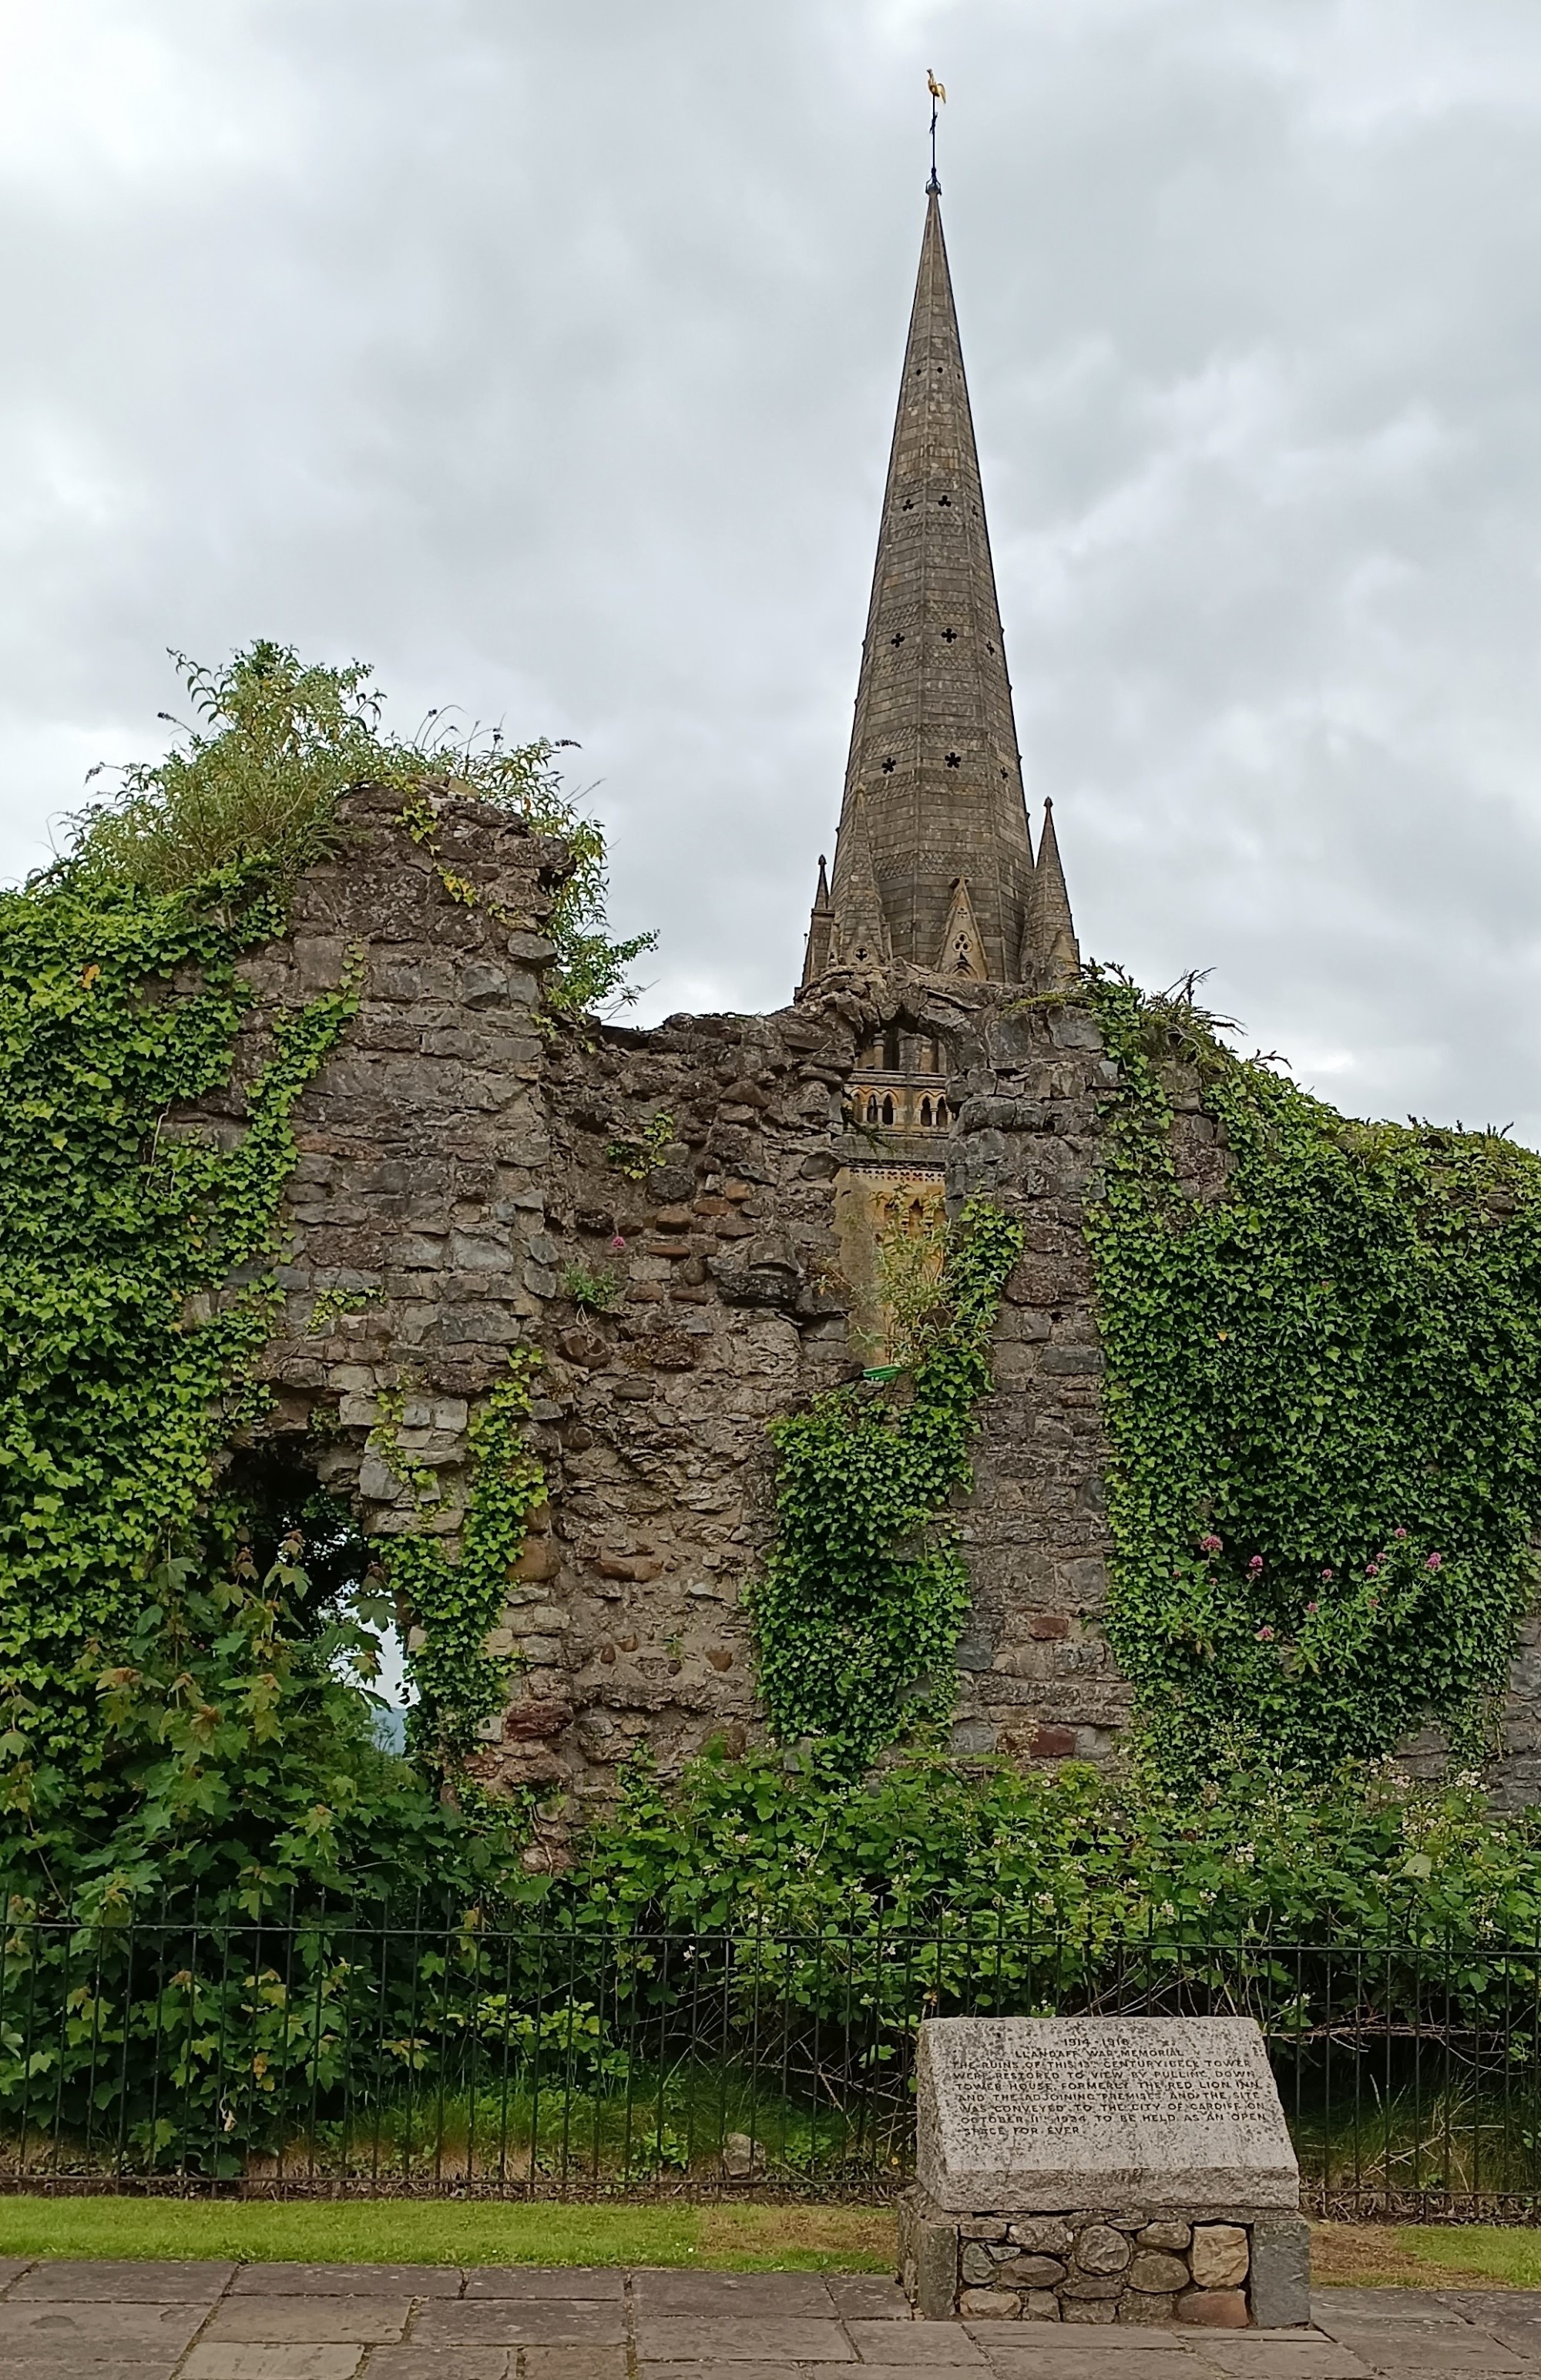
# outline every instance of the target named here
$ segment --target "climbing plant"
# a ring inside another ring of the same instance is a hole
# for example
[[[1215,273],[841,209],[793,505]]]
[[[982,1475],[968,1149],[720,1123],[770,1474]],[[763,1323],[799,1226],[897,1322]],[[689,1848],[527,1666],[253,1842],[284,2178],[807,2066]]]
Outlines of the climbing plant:
[[[971,1484],[967,1451],[977,1402],[990,1386],[988,1342],[1005,1282],[1023,1248],[1022,1226],[983,1200],[967,1203],[949,1244],[937,1298],[914,1367],[896,1381],[843,1386],[769,1425],[777,1462],[775,1541],[750,1598],[764,1706],[781,1738],[824,1737],[853,1767],[864,1767],[915,1722],[950,1704],[953,1649],[967,1603],[967,1578],[945,1508]]]
[[[411,802],[469,792],[516,809],[540,832],[571,833],[575,861],[552,921],[563,1001],[613,992],[635,948],[603,934],[603,837],[565,801],[545,742],[519,747],[431,726],[410,744],[383,736],[367,669],[304,665],[291,648],[260,642],[213,672],[181,662],[195,717],[163,760],[132,766],[79,818],[67,856],[24,888],[0,896],[0,1811],[32,1825],[45,1773],[90,1791],[125,1723],[98,1686],[176,1579],[182,1611],[214,1612],[237,1537],[213,1478],[214,1454],[262,1405],[250,1371],[272,1325],[273,1257],[284,1187],[296,1156],[289,1113],[356,1008],[355,964],[334,990],[273,1019],[273,1053],[244,1094],[245,1118],[233,1147],[177,1112],[228,1083],[249,994],[238,972],[244,953],[284,931],[288,888],[299,868],[342,845],[336,801],[351,783],[385,781]],[[516,1370],[478,1417],[465,1559],[450,1566],[431,1538],[398,1549],[430,1634],[414,1665],[438,1752],[463,1749],[502,1674],[480,1652],[538,1477],[516,1446],[525,1374]],[[318,1328],[352,1297],[322,1291],[309,1321]]]
[[[546,1498],[545,1473],[521,1435],[538,1354],[516,1350],[504,1379],[491,1392],[468,1426],[469,1483],[457,1557],[452,1558],[434,1524],[440,1507],[432,1472],[410,1466],[399,1450],[399,1408],[387,1407],[371,1442],[414,1495],[417,1523],[391,1541],[386,1559],[387,1576],[406,1604],[414,1626],[406,1670],[420,1696],[408,1719],[413,1746],[445,1778],[455,1778],[481,1725],[504,1708],[514,1660],[484,1649],[508,1602],[512,1572],[524,1545],[528,1513]]]
[[[1353,1123],[1265,1062],[1237,1058],[1187,999],[1147,1000],[1125,980],[1101,976],[1088,992],[1121,1074],[1106,1109],[1105,1195],[1088,1216],[1105,1358],[1112,1563],[1110,1633],[1160,1756],[1175,1774],[1195,1783],[1241,1760],[1301,1772],[1385,1752],[1428,1718],[1473,1754],[1482,1743],[1535,1581],[1532,1535],[1541,1512],[1541,1158],[1493,1133]],[[1225,1175],[1202,1195],[1181,1179],[1172,1144],[1177,1087],[1224,1150]]]
[[[243,1371],[267,1334],[273,1291],[265,1268],[295,1148],[289,1113],[356,1007],[355,977],[274,1021],[275,1050],[246,1095],[246,1126],[235,1148],[169,1126],[170,1111],[225,1082],[248,995],[235,970],[240,951],[280,929],[283,912],[267,876],[250,869],[217,873],[196,890],[157,895],[113,877],[71,875],[0,898],[0,1173],[6,1184],[0,1255],[0,1741],[14,1794],[36,1758],[87,1760],[97,1735],[94,1696],[77,1668],[84,1643],[120,1633],[155,1564],[186,1552],[209,1490],[212,1451],[251,1404]]]

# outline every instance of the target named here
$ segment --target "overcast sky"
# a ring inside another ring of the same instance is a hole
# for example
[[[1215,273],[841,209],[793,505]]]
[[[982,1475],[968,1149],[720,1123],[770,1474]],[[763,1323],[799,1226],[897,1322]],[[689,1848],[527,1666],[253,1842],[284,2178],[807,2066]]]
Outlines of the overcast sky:
[[[35,865],[91,763],[154,753],[176,695],[164,648],[213,659],[259,634],[374,663],[404,731],[433,703],[582,743],[574,768],[612,829],[616,922],[662,931],[641,1014],[778,1004],[796,977],[818,853],[832,844],[883,469],[923,211],[927,66],[947,81],[941,179],[1031,800],[1051,793],[1084,948],[1158,985],[1209,965],[1211,1000],[1351,1111],[1497,1123],[1541,1144],[1541,8],[1535,0],[0,0],[1,868]]]

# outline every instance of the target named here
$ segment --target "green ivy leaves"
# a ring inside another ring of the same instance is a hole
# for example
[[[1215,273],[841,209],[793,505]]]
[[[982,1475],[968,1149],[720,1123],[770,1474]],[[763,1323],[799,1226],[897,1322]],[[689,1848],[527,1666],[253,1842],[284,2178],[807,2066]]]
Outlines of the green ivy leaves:
[[[1122,1078],[1107,1107],[1106,1198],[1088,1217],[1107,1368],[1106,1415],[1113,1447],[1109,1511],[1115,1548],[1110,1634],[1169,1767],[1195,1782],[1239,1756],[1312,1773],[1384,1752],[1429,1718],[1474,1749],[1505,1679],[1519,1619],[1534,1588],[1530,1534],[1541,1504],[1541,1158],[1496,1135],[1352,1123],[1260,1063],[1240,1062],[1182,1003],[1146,1002],[1131,985],[1104,978],[1089,993]],[[1172,1153],[1174,1066],[1202,1082],[1203,1111],[1231,1150],[1224,1195],[1199,1199],[1181,1188]]]
[[[249,1092],[246,1129],[233,1150],[170,1129],[170,1111],[226,1080],[248,994],[235,974],[239,952],[280,929],[282,918],[261,871],[212,878],[194,892],[154,896],[126,883],[65,873],[0,900],[0,1176],[7,1184],[0,1245],[0,1689],[16,1769],[42,1755],[79,1759],[96,1740],[97,1716],[76,1665],[88,1637],[117,1635],[143,1597],[150,1569],[188,1544],[241,1369],[266,1338],[272,1293],[252,1272],[268,1255],[295,1149],[289,1114],[357,1004],[352,981],[277,1021],[275,1052]]]
[[[522,1438],[522,1424],[530,1405],[529,1382],[540,1355],[520,1350],[510,1357],[508,1372],[469,1423],[470,1484],[458,1560],[451,1560],[440,1537],[420,1526],[391,1541],[386,1565],[391,1583],[403,1595],[424,1642],[408,1655],[408,1672],[421,1697],[409,1721],[415,1745],[443,1774],[453,1774],[475,1742],[479,1728],[504,1709],[513,1662],[485,1652],[486,1641],[508,1602],[511,1574],[524,1543],[528,1514],[547,1495],[544,1472]],[[397,1461],[386,1440],[382,1450],[394,1466]]]
[[[910,1375],[889,1387],[848,1386],[817,1399],[809,1409],[769,1425],[777,1457],[777,1539],[748,1601],[758,1642],[760,1694],[779,1737],[825,1737],[853,1768],[864,1767],[914,1721],[950,1705],[954,1645],[968,1603],[967,1573],[941,1514],[951,1498],[972,1484],[967,1454],[975,1404],[989,1388],[989,1340],[1003,1287],[1023,1249],[1023,1226],[980,1199],[965,1205],[950,1245],[928,1345]]]

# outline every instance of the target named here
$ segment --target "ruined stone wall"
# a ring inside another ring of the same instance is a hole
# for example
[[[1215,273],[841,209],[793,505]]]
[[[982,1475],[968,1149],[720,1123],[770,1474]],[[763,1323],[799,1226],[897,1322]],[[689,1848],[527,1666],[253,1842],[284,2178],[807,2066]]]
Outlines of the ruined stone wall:
[[[671,1767],[715,1737],[742,1749],[758,1729],[744,1594],[769,1535],[770,1471],[765,1422],[858,1371],[873,1352],[851,1325],[838,1222],[843,1186],[897,1144],[848,1125],[849,1088],[860,1050],[892,1024],[938,1044],[953,1125],[896,1153],[944,1170],[949,1206],[985,1193],[1024,1221],[1026,1251],[1006,1289],[975,1454],[977,1490],[960,1517],[974,1602],[961,1646],[954,1749],[1033,1762],[1110,1756],[1131,1700],[1105,1640],[1106,1558],[1099,1355],[1082,1214],[1098,1172],[1098,1107],[1114,1078],[1092,1015],[1073,1004],[910,971],[828,977],[817,993],[770,1017],[676,1017],[652,1031],[552,1023],[538,1008],[552,946],[541,929],[567,865],[564,850],[481,803],[443,803],[431,850],[402,827],[396,795],[369,791],[349,797],[345,850],[299,882],[288,934],[245,965],[255,993],[231,1087],[169,1128],[238,1135],[245,1085],[273,1049],[273,1017],[359,967],[359,1013],[294,1112],[300,1156],[287,1193],[283,1314],[264,1363],[276,1402],[260,1431],[356,1505],[366,1529],[387,1536],[423,1518],[389,1457],[433,1471],[443,1498],[429,1524],[453,1534],[464,1507],[468,1416],[517,1345],[542,1351],[528,1432],[548,1471],[550,1503],[537,1511],[493,1647],[521,1656],[511,1705],[479,1757],[490,1784],[539,1788],[556,1828],[613,1790],[617,1763],[644,1739]],[[1178,1176],[1195,1198],[1220,1193],[1227,1163],[1194,1079],[1173,1074]],[[1535,1791],[1538,1658],[1533,1628],[1520,1655],[1497,1786],[1511,1801]],[[395,1450],[382,1432],[382,1392],[405,1397]],[[1432,1740],[1409,1749],[1421,1767],[1442,1756]]]
[[[716,1735],[742,1746],[756,1731],[752,1659],[741,1602],[769,1528],[769,1418],[861,1369],[834,1226],[842,1174],[875,1151],[844,1120],[860,1044],[894,1017],[940,1041],[958,1124],[926,1153],[945,1162],[951,1201],[983,1189],[1025,1215],[1029,1253],[1009,1286],[965,1534],[977,1596],[964,1653],[956,1745],[1032,1758],[1104,1755],[1126,1704],[1099,1629],[1104,1588],[1097,1354],[1077,1204],[1095,1159],[1095,1095],[1106,1062],[1086,1014],[918,976],[833,978],[823,994],[770,1017],[677,1017],[649,1032],[536,1021],[541,976],[552,954],[541,928],[565,865],[563,850],[481,804],[443,803],[431,851],[406,833],[389,793],[350,796],[344,851],[300,881],[287,935],[244,966],[255,992],[231,1088],[182,1118],[179,1129],[238,1133],[244,1086],[272,1050],[273,1016],[360,966],[359,1014],[295,1111],[300,1158],[287,1193],[283,1317],[263,1365],[276,1402],[262,1427],[386,1536],[420,1519],[388,1455],[433,1470],[443,1499],[430,1524],[452,1534],[464,1509],[467,1417],[517,1344],[542,1350],[529,1433],[547,1468],[552,1500],[537,1512],[494,1646],[523,1656],[510,1711],[479,1759],[488,1781],[584,1800],[611,1791],[616,1763],[644,1737],[671,1766]],[[380,1393],[405,1392],[398,1449],[382,1444]]]

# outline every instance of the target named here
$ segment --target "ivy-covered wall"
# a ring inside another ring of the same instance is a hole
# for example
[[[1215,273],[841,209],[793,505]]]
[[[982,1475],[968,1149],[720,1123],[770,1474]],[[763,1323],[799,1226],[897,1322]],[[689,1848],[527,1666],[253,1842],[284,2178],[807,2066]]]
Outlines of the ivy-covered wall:
[[[443,803],[430,842],[385,792],[350,796],[345,855],[308,868],[297,885],[285,934],[242,963],[255,992],[230,1085],[184,1109],[171,1129],[233,1141],[277,1018],[358,953],[357,1016],[297,1104],[280,1325],[257,1366],[276,1394],[257,1432],[356,1505],[370,1535],[408,1543],[390,1565],[431,1623],[413,1653],[424,1686],[439,1686],[441,1643],[485,1630],[486,1674],[459,1647],[460,1719],[476,1736],[473,1769],[490,1787],[536,1791],[561,1829],[644,1740],[673,1767],[714,1737],[742,1746],[765,1731],[749,1597],[773,1536],[774,1451],[767,1426],[859,1371],[834,1225],[841,1168],[872,1151],[846,1128],[846,1089],[860,1043],[893,1011],[951,1040],[975,1103],[953,1151],[955,1206],[977,1187],[1026,1235],[991,1334],[997,1391],[970,1408],[981,1490],[957,1519],[974,1608],[963,1630],[951,1731],[957,1750],[1000,1749],[1026,1760],[1106,1754],[1126,1704],[1098,1622],[1106,1547],[1098,1505],[1096,1355],[1079,1204],[1100,1050],[1056,1012],[1002,1020],[982,987],[940,1001],[925,980],[845,981],[770,1018],[675,1018],[649,1033],[551,1019],[537,1008],[549,947],[539,928],[560,852],[481,804]],[[504,1561],[459,1567],[479,1415],[504,1390],[511,1349],[539,1356],[508,1426],[529,1472]],[[1001,1137],[994,1122],[1001,1099],[1032,1098],[1044,1131]]]
[[[1101,980],[1070,1001],[913,974],[837,977],[772,1017],[676,1017],[646,1033],[543,1014],[544,917],[564,852],[480,803],[443,802],[428,832],[385,791],[349,796],[346,853],[300,877],[284,934],[242,964],[258,997],[242,1023],[234,1080],[168,1119],[167,1133],[238,1141],[247,1088],[273,1057],[273,1021],[348,976],[357,1010],[295,1101],[281,1324],[257,1367],[277,1394],[256,1430],[356,1505],[420,1621],[412,1657],[445,1749],[470,1747],[473,1777],[540,1803],[534,1857],[601,1798],[640,1742],[673,1768],[707,1743],[822,1730],[838,1704],[868,1751],[887,1740],[913,1635],[920,1700],[955,1753],[1034,1763],[1111,1757],[1140,1698],[1193,1776],[1235,1756],[1385,1752],[1416,1730],[1430,1760],[1452,1732],[1511,1800],[1532,1792],[1536,1705],[1529,1598],[1537,1161],[1497,1141],[1355,1128],[1222,1050],[1198,1019]],[[891,1021],[945,1050],[954,1127],[940,1143],[952,1213],[977,1212],[996,1234],[979,1362],[960,1342],[936,1376],[940,1435],[924,1422],[928,1376],[829,1408],[816,1402],[862,1370],[835,1218],[843,1171],[874,1152],[847,1112],[858,1050]],[[819,1514],[800,1508],[846,1466],[849,1550],[916,1493],[871,1578],[823,1593]]]

